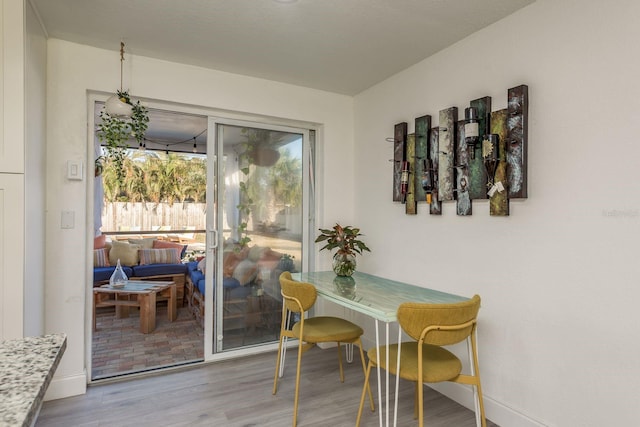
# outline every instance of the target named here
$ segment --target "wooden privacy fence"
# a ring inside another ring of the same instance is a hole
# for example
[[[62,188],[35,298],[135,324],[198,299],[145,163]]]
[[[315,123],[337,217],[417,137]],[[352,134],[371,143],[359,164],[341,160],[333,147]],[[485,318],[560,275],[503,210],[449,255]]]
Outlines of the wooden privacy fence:
[[[189,227],[189,229],[204,230],[206,223],[206,203],[178,203],[171,205],[166,203],[116,202],[106,202],[102,211],[102,232],[121,231],[156,231],[160,229],[165,230],[183,230]]]

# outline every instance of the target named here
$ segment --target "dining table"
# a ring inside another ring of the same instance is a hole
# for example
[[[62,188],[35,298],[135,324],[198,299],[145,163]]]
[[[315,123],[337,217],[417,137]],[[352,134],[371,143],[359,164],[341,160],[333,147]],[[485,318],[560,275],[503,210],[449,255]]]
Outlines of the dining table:
[[[387,351],[386,357],[387,365],[389,361],[390,324],[397,322],[397,310],[401,303],[408,302],[443,304],[456,303],[469,300],[470,298],[442,291],[403,282],[357,271],[351,276],[338,276],[332,271],[320,271],[296,273],[292,274],[293,279],[313,284],[316,288],[318,295],[336,304],[359,313],[369,316],[375,320],[375,333],[377,357],[380,361],[381,333],[380,323],[384,323],[384,340]],[[386,366],[385,399],[382,399],[382,386],[380,365],[377,369],[379,412],[379,425],[388,427],[390,422],[390,410],[389,406],[390,392],[390,382],[388,365]],[[396,376],[396,384],[394,420],[394,427],[397,423],[397,405],[399,380]],[[398,326],[398,343],[402,337],[402,329]],[[348,358],[352,359],[352,346]],[[398,353],[398,365],[400,360],[400,354]]]

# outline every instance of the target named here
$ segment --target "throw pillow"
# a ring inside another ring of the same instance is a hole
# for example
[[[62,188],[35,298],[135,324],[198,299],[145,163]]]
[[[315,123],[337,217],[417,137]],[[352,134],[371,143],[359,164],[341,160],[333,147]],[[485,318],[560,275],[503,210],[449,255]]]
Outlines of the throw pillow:
[[[278,261],[282,258],[283,254],[279,252],[273,250],[270,248],[268,248],[262,253],[261,260],[268,261]]]
[[[180,259],[178,255],[178,250],[170,248],[166,248],[164,249],[140,249],[139,252],[140,261],[140,265],[159,264],[180,264]]]
[[[159,240],[154,240],[153,245],[153,249],[157,249],[172,248],[177,249],[180,258],[183,258],[186,252],[187,246],[188,245],[183,245],[179,243],[172,242]]]
[[[141,239],[128,239],[129,244],[135,244],[140,245],[142,249],[152,249],[153,247],[154,241],[157,239],[151,238],[145,238]]]
[[[113,244],[109,253],[109,261],[111,265],[116,265],[118,259],[120,259],[121,265],[130,266],[138,265],[139,261],[138,251],[141,249],[140,245],[132,244],[117,241],[113,240],[111,244]]]
[[[257,274],[257,267],[255,263],[248,259],[244,259],[238,264],[233,272],[233,277],[240,282],[241,286],[245,286],[246,285],[254,280]]]
[[[225,252],[223,259],[223,269],[224,277],[232,277],[234,271],[236,267],[244,258],[241,253],[229,252]]]
[[[109,254],[106,248],[101,248],[99,249],[95,249],[94,252],[94,267],[106,267],[110,266],[109,258]]]
[[[97,249],[101,249],[105,247],[106,243],[106,235],[102,234],[100,236],[94,237],[94,250]]]
[[[202,258],[198,263],[197,266],[197,270],[201,271],[204,274],[206,274],[206,258]]]
[[[248,259],[254,262],[256,262],[261,259],[261,258],[263,254],[268,248],[259,246],[255,246],[251,247],[248,252]]]

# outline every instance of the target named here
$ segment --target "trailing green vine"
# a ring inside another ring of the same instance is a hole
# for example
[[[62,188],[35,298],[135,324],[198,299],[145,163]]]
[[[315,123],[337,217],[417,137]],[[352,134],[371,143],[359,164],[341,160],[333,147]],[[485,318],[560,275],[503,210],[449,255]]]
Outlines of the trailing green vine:
[[[113,162],[116,167],[116,174],[119,182],[123,182],[125,174],[124,163],[128,146],[128,142],[130,138],[135,139],[140,146],[143,142],[149,121],[148,109],[139,102],[133,103],[127,91],[117,91],[117,95],[121,101],[132,106],[132,113],[131,117],[121,117],[109,114],[106,110],[106,106],[100,113],[101,124],[100,122],[97,127],[97,134],[100,141],[105,144],[107,152],[106,156]]]
[[[253,200],[248,196],[248,190],[246,182],[240,182],[240,204],[236,205],[240,216],[240,223],[238,227],[238,233],[240,237],[239,242],[238,242],[241,247],[245,247],[252,240],[248,235],[248,219],[251,212],[251,205],[253,204]]]

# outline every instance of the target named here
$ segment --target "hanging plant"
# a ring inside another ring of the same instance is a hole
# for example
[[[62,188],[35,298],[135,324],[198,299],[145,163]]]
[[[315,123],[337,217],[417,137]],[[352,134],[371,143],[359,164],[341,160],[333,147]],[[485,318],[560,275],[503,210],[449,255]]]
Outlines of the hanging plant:
[[[127,91],[118,91],[117,94],[121,100],[127,104],[132,106],[132,114],[129,123],[131,130],[131,134],[138,144],[139,146],[143,143],[145,134],[148,127],[149,120],[148,109],[141,104],[139,100],[133,104]]]
[[[118,91],[117,95],[122,102],[132,106],[132,113],[130,117],[113,115],[108,113],[106,107],[100,112],[101,123],[98,125],[97,134],[100,141],[105,144],[106,150],[106,156],[115,164],[117,177],[119,182],[123,182],[124,176],[124,161],[128,147],[128,141],[132,138],[136,140],[138,145],[142,145],[149,122],[148,109],[138,101],[133,104],[127,91]]]
[[[242,155],[248,160],[249,164],[266,167],[271,167],[280,159],[280,153],[277,148],[282,143],[283,133],[265,129],[243,128],[240,133],[247,139],[242,145],[243,151]]]
[[[142,146],[149,121],[148,109],[139,102],[133,103],[128,92],[122,89],[122,79],[124,56],[124,43],[121,41],[120,54],[121,67],[120,74],[121,80],[120,89],[115,95],[108,99],[100,115],[101,122],[96,129],[99,140],[106,145],[106,157],[114,163],[118,182],[122,183],[124,179],[124,162],[129,139],[133,138],[137,141],[138,146]]]

